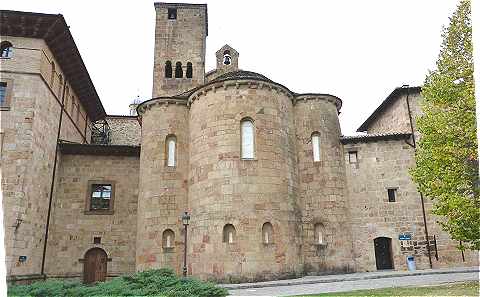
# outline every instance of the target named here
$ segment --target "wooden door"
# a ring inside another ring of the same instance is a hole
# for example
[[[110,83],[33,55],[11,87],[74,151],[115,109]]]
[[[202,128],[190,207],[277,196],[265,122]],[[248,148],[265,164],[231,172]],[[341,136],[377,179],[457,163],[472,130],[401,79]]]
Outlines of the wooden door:
[[[85,255],[84,264],[84,283],[102,282],[106,280],[107,272],[107,255],[105,251],[99,248],[93,248],[88,251]]]
[[[375,239],[374,238],[375,254],[376,262],[376,266],[378,270],[391,269],[393,269],[393,265],[391,247],[391,239],[389,238],[383,237],[379,237]]]

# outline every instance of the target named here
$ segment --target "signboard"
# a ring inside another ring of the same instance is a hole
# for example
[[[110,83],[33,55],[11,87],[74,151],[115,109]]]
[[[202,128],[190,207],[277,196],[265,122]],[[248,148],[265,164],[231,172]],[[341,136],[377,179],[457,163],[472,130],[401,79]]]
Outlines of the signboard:
[[[410,234],[404,233],[399,235],[399,240],[412,240],[412,235]]]

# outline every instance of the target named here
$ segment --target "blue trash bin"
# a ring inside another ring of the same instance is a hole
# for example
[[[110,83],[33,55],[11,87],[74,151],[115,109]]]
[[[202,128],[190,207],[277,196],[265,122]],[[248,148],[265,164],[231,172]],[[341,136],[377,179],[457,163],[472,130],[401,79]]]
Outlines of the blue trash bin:
[[[407,256],[407,266],[409,271],[414,271],[416,270],[416,266],[414,256]]]

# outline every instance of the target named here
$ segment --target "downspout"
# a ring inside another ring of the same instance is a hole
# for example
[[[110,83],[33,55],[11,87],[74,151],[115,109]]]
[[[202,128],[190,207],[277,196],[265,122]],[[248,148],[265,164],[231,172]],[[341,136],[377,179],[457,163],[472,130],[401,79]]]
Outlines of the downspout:
[[[426,239],[427,249],[430,269],[432,269],[433,268],[431,256],[430,244],[428,230],[426,216],[423,194],[419,191],[420,194],[422,210],[424,226]],[[410,126],[411,130],[413,145],[413,147],[416,154],[416,145],[415,134],[410,106],[409,99],[409,86],[407,85],[403,85],[402,88],[406,88],[407,94],[406,100]]]
[[[49,227],[51,212],[53,196],[53,192],[55,183],[56,170],[57,164],[57,160],[59,148],[59,140],[61,131],[62,121],[64,109],[65,90],[67,79],[65,79],[63,85],[62,95],[60,109],[60,114],[57,133],[56,142],[55,141],[56,146],[54,160],[52,176],[51,183],[49,198],[49,202],[45,229],[44,242],[43,252],[41,266],[41,275],[45,278],[47,277],[44,273],[47,244],[48,239]]]

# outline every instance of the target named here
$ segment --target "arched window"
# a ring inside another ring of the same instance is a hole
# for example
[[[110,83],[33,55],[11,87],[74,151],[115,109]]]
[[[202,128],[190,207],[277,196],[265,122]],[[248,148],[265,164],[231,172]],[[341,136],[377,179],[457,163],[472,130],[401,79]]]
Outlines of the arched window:
[[[315,244],[323,245],[326,244],[325,231],[324,225],[320,223],[316,223],[314,227],[314,240]]]
[[[231,63],[231,58],[232,60],[230,53],[230,51],[226,50],[223,55],[223,64],[226,65],[230,65]]]
[[[175,78],[182,78],[183,76],[183,71],[181,62],[177,62],[176,64],[175,71]]]
[[[59,96],[63,95],[61,94],[63,82],[63,77],[60,73],[59,76],[59,81],[58,92]]]
[[[313,132],[311,136],[311,140],[313,152],[313,161],[316,162],[320,161],[320,133],[316,132]]]
[[[192,78],[193,70],[192,63],[190,62],[188,62],[187,65],[186,77],[188,78]]]
[[[13,53],[13,45],[8,41],[4,41],[0,43],[0,48],[1,58],[11,58]]]
[[[254,154],[254,138],[255,138],[253,121],[250,119],[245,119],[241,121],[241,155],[242,159],[252,159],[255,157]]]
[[[236,232],[235,227],[231,224],[226,224],[223,229],[223,242],[228,243],[230,244],[235,242],[236,236]]]
[[[53,61],[51,63],[51,72],[50,83],[52,87],[53,87],[55,75],[55,65]]]
[[[172,78],[172,66],[171,61],[166,61],[165,66],[165,77],[168,78]]]
[[[169,229],[167,229],[163,232],[162,237],[162,247],[165,248],[173,248],[174,246],[174,238],[175,236],[173,230]]]
[[[166,154],[167,154],[166,158],[167,162],[167,166],[172,167],[176,166],[176,137],[173,135],[169,135],[166,139]]]
[[[264,244],[268,244],[273,243],[273,227],[271,223],[269,222],[267,222],[263,224],[262,229],[262,239]]]

